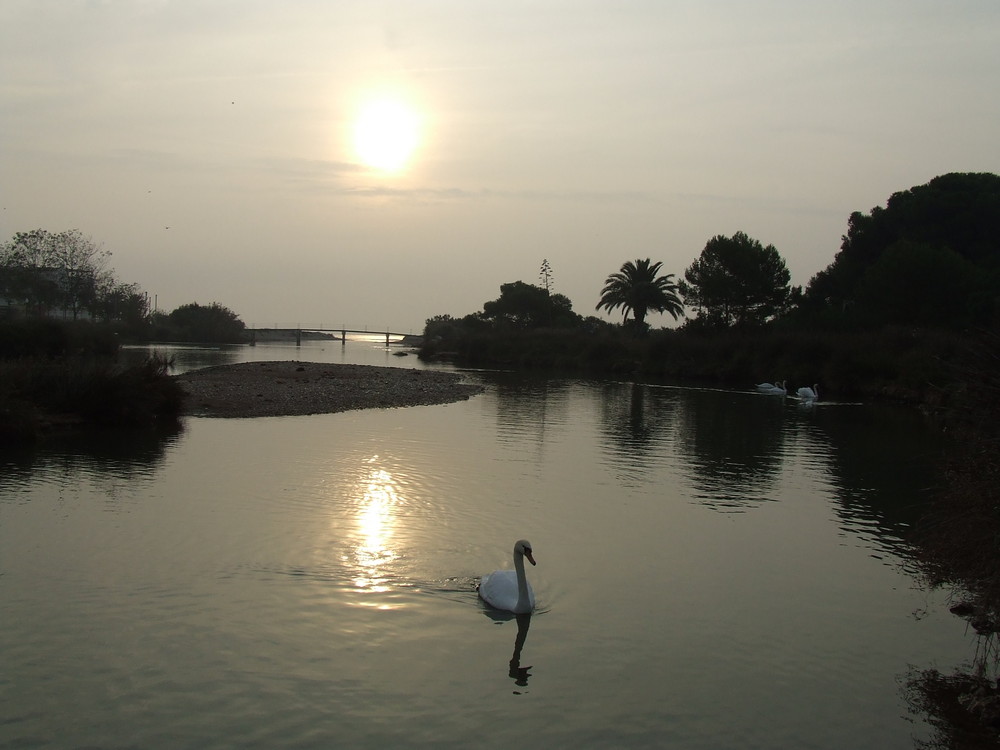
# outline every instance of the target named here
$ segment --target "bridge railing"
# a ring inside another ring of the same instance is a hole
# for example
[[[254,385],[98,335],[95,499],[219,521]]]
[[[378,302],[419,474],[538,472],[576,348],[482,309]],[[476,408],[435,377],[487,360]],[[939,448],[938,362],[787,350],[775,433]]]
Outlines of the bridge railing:
[[[305,327],[300,326],[295,328],[247,328],[250,338],[250,345],[255,345],[259,334],[269,333],[278,334],[279,338],[294,338],[297,345],[301,345],[303,332],[330,333],[339,333],[342,345],[346,345],[348,334],[363,335],[371,337],[381,337],[384,333],[375,331],[367,330],[341,328]],[[396,343],[401,343],[408,340],[418,343],[423,337],[415,334],[393,332],[389,330],[384,332],[386,346],[391,345],[393,338],[397,339]]]

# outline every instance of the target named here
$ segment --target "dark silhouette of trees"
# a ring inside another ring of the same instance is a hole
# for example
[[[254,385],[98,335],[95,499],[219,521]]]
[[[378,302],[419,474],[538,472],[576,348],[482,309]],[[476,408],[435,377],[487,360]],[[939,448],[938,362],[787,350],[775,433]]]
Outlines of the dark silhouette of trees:
[[[107,263],[111,253],[100,248],[95,242],[76,229],[55,233],[40,229],[27,232],[20,232],[0,248],[0,292],[9,300],[18,302],[36,313],[46,313],[56,310],[68,312],[75,320],[83,310],[93,313],[98,299],[99,285],[103,277],[107,275]]]
[[[697,320],[700,324],[716,327],[760,325],[785,311],[791,298],[790,275],[783,259],[773,245],[766,246],[742,232],[737,232],[731,238],[719,235],[709,240],[701,254],[685,272],[685,280],[679,285],[686,304],[698,310]]]
[[[988,173],[952,173],[936,177],[926,184],[892,194],[885,207],[874,207],[869,214],[852,212],[842,244],[832,263],[810,281],[801,304],[802,312],[810,317],[855,327],[869,327],[890,323],[959,327],[988,324],[1000,315],[1000,176]]]
[[[946,322],[961,326],[972,324],[978,316],[975,309],[984,302],[977,271],[974,265],[946,246],[934,246],[901,240],[890,245],[863,275],[857,286],[855,298],[868,323],[892,323],[923,327],[933,327]]]
[[[37,316],[59,316],[77,319],[85,312],[94,320],[121,322],[136,330],[148,322],[149,308],[148,297],[138,285],[119,282],[107,264],[111,254],[77,230],[54,233],[39,229],[15,234],[12,239],[0,247],[0,296],[5,298],[8,305],[22,308],[21,312]]]
[[[501,294],[499,298],[485,303],[483,307],[482,317],[500,328],[531,329],[545,326],[562,327],[570,327],[579,324],[579,316],[572,311],[572,304],[568,298],[560,294],[551,294],[545,289],[519,281],[500,285]]]
[[[138,284],[118,282],[111,273],[102,276],[98,281],[96,298],[92,311],[96,319],[107,321],[119,321],[135,330],[147,324],[149,320],[149,297]]]
[[[601,292],[601,298],[595,309],[605,308],[610,312],[620,307],[623,308],[623,322],[627,322],[630,312],[633,317],[633,325],[639,330],[646,330],[645,318],[649,312],[668,313],[676,320],[683,312],[684,306],[678,295],[678,286],[673,280],[674,274],[658,275],[662,262],[653,263],[649,258],[624,262],[619,272],[609,275]]]
[[[166,335],[173,340],[221,343],[235,343],[243,340],[245,325],[233,311],[218,303],[214,302],[206,306],[195,303],[186,304],[177,308],[156,323],[166,329]]]

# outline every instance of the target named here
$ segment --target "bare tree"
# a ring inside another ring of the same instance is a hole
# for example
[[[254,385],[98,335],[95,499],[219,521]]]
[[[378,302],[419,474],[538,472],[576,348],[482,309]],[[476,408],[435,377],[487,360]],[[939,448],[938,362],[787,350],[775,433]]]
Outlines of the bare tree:
[[[7,296],[20,299],[24,304],[41,312],[47,309],[57,308],[71,312],[75,320],[84,309],[90,309],[95,303],[102,277],[106,272],[111,254],[76,229],[55,233],[40,229],[27,232],[18,232],[0,251],[0,267],[3,271],[3,290]]]

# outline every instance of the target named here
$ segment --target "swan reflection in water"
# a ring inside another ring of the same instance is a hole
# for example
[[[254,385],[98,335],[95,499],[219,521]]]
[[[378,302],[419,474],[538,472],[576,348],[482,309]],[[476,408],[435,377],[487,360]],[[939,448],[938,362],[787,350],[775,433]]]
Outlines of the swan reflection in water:
[[[508,676],[514,680],[515,684],[520,687],[527,687],[528,679],[531,675],[529,671],[533,666],[520,667],[521,652],[526,639],[531,619],[531,613],[523,613],[516,615],[518,629],[512,656],[509,663]],[[519,690],[514,692],[519,694]]]
[[[532,612],[518,614],[484,607],[484,613],[498,625],[515,619],[517,626],[517,633],[515,638],[513,652],[508,664],[508,676],[513,679],[516,686],[523,688],[528,686],[528,679],[532,676],[529,670],[533,669],[533,665],[521,666],[521,656],[531,622]],[[521,694],[520,690],[515,690],[514,694]]]

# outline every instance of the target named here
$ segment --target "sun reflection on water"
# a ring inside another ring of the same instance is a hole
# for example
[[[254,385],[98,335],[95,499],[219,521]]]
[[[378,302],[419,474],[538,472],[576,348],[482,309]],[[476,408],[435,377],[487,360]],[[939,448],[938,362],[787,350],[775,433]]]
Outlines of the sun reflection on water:
[[[392,581],[392,568],[399,555],[392,547],[392,542],[397,510],[400,500],[397,490],[397,484],[391,474],[377,465],[378,456],[374,456],[368,462],[370,468],[358,484],[356,497],[359,505],[356,530],[358,542],[353,551],[356,574],[353,579],[354,587],[360,591],[377,594],[390,592],[393,588]],[[382,602],[371,605],[383,608],[392,608],[390,604]]]

